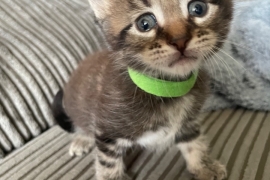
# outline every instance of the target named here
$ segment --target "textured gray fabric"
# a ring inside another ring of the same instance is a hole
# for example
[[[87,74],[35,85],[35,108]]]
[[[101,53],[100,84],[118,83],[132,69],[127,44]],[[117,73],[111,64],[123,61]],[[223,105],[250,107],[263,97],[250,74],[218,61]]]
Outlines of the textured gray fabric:
[[[203,114],[203,128],[210,142],[212,148],[211,155],[218,159],[227,166],[229,176],[228,180],[270,180],[270,174],[270,114],[265,112],[246,111],[242,109],[236,110],[226,110]],[[94,180],[94,163],[95,151],[82,157],[70,157],[68,154],[68,148],[70,141],[70,136],[56,126],[44,133],[39,137],[28,144],[23,148],[12,153],[0,162],[0,179],[5,180]],[[131,154],[127,156],[126,161],[128,173],[133,176],[133,180],[191,180],[190,176],[185,169],[185,165],[183,157],[176,148],[172,148],[167,152],[159,154],[154,154],[144,151],[143,152],[135,151]]]
[[[270,0],[259,1],[254,1],[237,3],[235,7],[235,15],[228,41],[226,41],[224,48],[220,51],[213,61],[208,63],[209,72],[211,73],[213,90],[215,92],[206,105],[206,109],[218,109],[233,106],[240,106],[251,109],[262,110],[270,110],[270,39]]]
[[[91,14],[88,2],[85,0],[49,0],[1,0],[0,3],[0,159],[3,154],[21,146],[30,139],[37,136],[54,124],[50,108],[50,104],[55,93],[67,80],[70,74],[80,61],[89,53],[101,49],[100,42],[102,40],[101,35]]]

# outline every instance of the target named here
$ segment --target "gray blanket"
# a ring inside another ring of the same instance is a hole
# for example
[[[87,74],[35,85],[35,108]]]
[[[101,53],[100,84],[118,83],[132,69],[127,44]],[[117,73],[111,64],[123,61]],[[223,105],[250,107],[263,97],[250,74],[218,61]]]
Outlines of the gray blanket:
[[[81,60],[89,53],[102,49],[102,34],[95,22],[88,4],[87,0],[0,0],[0,7],[0,157],[16,148],[20,147],[28,141],[54,125],[50,109],[50,104],[55,93],[67,80],[70,74]],[[223,50],[228,56],[223,53],[218,54],[227,63],[222,63],[217,57],[216,62],[209,63],[209,72],[212,76],[213,94],[204,108],[208,110],[235,106],[235,105],[253,109],[270,110],[270,101],[269,90],[270,86],[269,59],[269,47],[268,43],[270,39],[269,13],[270,5],[269,0],[258,3],[240,3],[241,8],[236,8],[237,11],[230,37]]]
[[[234,19],[229,37],[224,46],[212,62],[207,63],[207,68],[212,78],[212,86],[213,94],[209,99],[206,105],[205,109],[217,109],[234,106],[241,106],[249,109],[262,110],[270,110],[270,17],[270,0],[265,0],[258,3],[258,1],[237,3],[235,8],[236,10]]]

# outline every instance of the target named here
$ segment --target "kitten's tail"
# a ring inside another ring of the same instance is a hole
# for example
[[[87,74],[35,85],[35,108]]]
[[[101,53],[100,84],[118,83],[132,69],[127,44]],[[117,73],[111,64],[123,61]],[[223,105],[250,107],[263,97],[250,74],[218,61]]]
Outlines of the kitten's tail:
[[[73,133],[74,131],[74,127],[72,122],[65,112],[64,108],[63,107],[62,100],[63,102],[63,96],[64,94],[62,90],[60,90],[56,95],[53,102],[52,107],[52,109],[53,115],[56,121],[61,128],[70,133]]]

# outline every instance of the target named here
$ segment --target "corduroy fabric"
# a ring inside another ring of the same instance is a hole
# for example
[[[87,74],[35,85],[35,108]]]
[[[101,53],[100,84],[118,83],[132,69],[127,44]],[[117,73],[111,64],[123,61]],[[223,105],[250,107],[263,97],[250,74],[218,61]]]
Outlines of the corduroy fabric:
[[[232,110],[231,109],[202,114],[203,124],[203,129],[211,145],[211,155],[219,160],[228,167],[228,180],[270,180],[270,174],[270,113],[265,112],[247,111],[242,109]],[[68,149],[71,137],[56,126],[44,133],[39,137],[28,144],[23,148],[12,153],[0,162],[0,179],[5,180],[94,180],[94,164],[95,150],[88,154],[82,157],[70,157],[68,153]],[[135,151],[126,157],[126,161],[128,172],[135,180],[191,180],[190,175],[186,172],[184,160],[180,152],[176,148],[172,148],[168,151],[160,154],[155,154],[145,151]]]
[[[79,61],[83,60],[87,54],[101,49],[102,34],[96,23],[89,6],[88,1],[80,0],[36,0],[1,0],[0,3],[0,158],[12,150],[22,146],[31,139],[39,135],[54,124],[50,107],[53,97],[56,92],[68,79],[70,74],[76,67]]]

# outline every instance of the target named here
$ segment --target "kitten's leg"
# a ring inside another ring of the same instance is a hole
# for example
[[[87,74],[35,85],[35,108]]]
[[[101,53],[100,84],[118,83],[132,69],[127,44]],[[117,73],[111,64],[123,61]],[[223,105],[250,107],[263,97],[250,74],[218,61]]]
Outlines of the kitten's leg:
[[[76,134],[70,146],[69,150],[69,154],[72,156],[81,156],[85,153],[88,153],[90,149],[94,147],[94,140],[93,136],[89,135],[81,134]]]
[[[96,176],[97,180],[132,180],[125,173],[125,165],[123,159],[127,147],[119,145],[119,144],[114,141],[107,142],[102,142],[98,140],[96,140],[97,147],[96,166]]]
[[[193,132],[197,132],[198,134],[195,136],[194,134],[190,136],[185,136],[181,136],[186,138],[180,138],[178,137],[182,137],[178,135],[176,138],[177,147],[180,149],[186,161],[187,167],[187,168],[191,174],[192,173],[197,180],[220,180],[225,179],[227,175],[225,167],[217,161],[212,159],[209,155],[208,152],[208,146],[203,137],[199,135],[199,131],[190,131]]]

